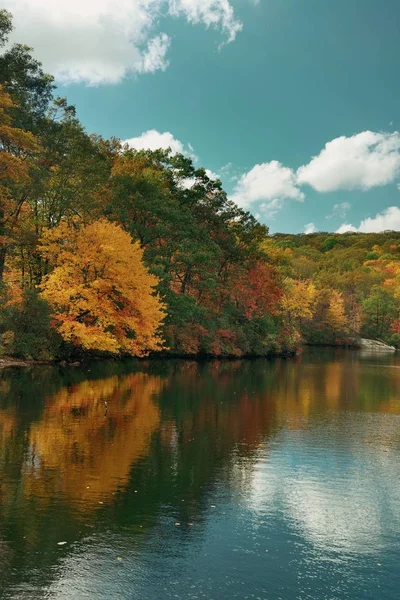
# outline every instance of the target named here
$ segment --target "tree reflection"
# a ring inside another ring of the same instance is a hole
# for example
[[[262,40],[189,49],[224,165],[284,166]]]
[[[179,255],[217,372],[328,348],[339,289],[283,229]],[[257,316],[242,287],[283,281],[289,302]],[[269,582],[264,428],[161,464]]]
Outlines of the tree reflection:
[[[160,419],[160,410],[154,400],[164,384],[161,378],[138,372],[127,376],[88,381],[62,388],[56,395],[47,399],[42,419],[31,426],[30,433],[30,450],[23,472],[24,486],[26,494],[49,499],[60,493],[74,503],[79,503],[80,508],[86,510],[99,503],[109,501],[116,489],[125,485],[129,479],[130,468],[133,463],[148,453],[151,436],[158,426]]]
[[[3,373],[0,378],[0,533],[8,548],[2,555],[3,585],[29,578],[32,571],[42,582],[52,577],[50,567],[59,560],[57,541],[76,542],[92,531],[103,534],[110,531],[129,539],[129,544],[138,544],[167,518],[173,522],[196,522],[198,531],[208,518],[210,499],[217,486],[225,488],[227,494],[251,494],[249,501],[252,510],[263,510],[273,496],[285,497],[294,520],[305,523],[304,507],[315,491],[313,487],[300,498],[304,482],[292,477],[290,488],[284,486],[281,471],[271,468],[277,450],[282,461],[287,439],[305,464],[309,458],[304,448],[321,430],[329,441],[326,458],[335,454],[349,456],[383,456],[382,465],[386,464],[387,449],[399,441],[398,429],[388,426],[384,419],[376,419],[372,429],[369,421],[360,419],[352,439],[341,424],[349,422],[349,414],[399,414],[400,371],[394,359],[373,361],[352,353],[343,354],[319,351],[316,355],[306,354],[294,360],[215,361],[207,363],[184,361],[158,361],[143,363],[108,363],[66,373],[46,368],[42,371]],[[320,460],[320,501],[324,511],[330,497],[321,485],[326,468]],[[290,479],[294,459],[287,455],[286,473]],[[309,516],[302,530],[311,530]],[[323,526],[312,538],[322,537]],[[338,499],[335,505],[339,514],[342,505]]]

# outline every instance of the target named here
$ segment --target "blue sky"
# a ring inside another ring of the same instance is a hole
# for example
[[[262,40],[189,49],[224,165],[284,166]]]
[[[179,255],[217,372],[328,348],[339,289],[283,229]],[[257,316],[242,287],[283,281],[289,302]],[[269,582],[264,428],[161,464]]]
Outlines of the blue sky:
[[[196,157],[197,163],[219,176],[231,197],[270,226],[271,232],[334,231],[351,227],[366,231],[400,228],[400,170],[399,35],[400,3],[396,0],[122,0],[112,3],[108,0],[6,0],[2,3],[14,14],[15,32],[12,38],[34,46],[36,54],[59,83],[61,93],[77,106],[78,114],[88,130],[130,141],[137,147],[169,144]]]

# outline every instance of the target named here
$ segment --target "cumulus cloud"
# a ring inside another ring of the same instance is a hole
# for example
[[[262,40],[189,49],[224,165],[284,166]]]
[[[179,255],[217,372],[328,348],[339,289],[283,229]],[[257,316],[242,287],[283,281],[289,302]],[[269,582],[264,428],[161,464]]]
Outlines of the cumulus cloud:
[[[129,74],[153,72],[166,69],[168,62],[166,56],[170,43],[170,38],[158,29],[159,23],[164,16],[180,17],[190,23],[203,25],[221,31],[227,42],[233,41],[243,25],[236,17],[229,0],[120,0],[117,5],[109,0],[69,0],[65,2],[58,0],[3,0],[2,7],[13,13],[15,29],[10,41],[23,41],[34,48],[35,55],[60,83],[83,82],[90,85],[105,83],[116,83]]]
[[[297,180],[300,185],[307,184],[320,192],[326,192],[344,189],[362,189],[366,190],[376,186],[380,186],[393,182],[400,172],[400,136],[399,132],[391,133],[378,133],[366,131],[350,137],[339,137],[327,143],[324,149],[306,165],[299,168],[297,172]]]
[[[341,225],[336,232],[340,234],[350,232],[357,232],[358,230],[357,228],[352,225],[348,223],[345,223]]]
[[[216,173],[209,169],[205,169],[207,175],[209,179],[214,180],[212,181],[219,180],[220,178],[220,176]]]
[[[361,232],[366,233],[379,232],[389,230],[400,231],[400,207],[392,206],[377,214],[375,217],[362,220],[358,228],[357,228],[350,224],[346,223],[342,224],[336,233],[343,233],[351,231],[354,232]]]
[[[174,137],[172,133],[166,132],[161,133],[156,130],[148,130],[139,136],[127,139],[122,142],[124,144],[128,144],[129,147],[136,150],[143,150],[147,149],[151,150],[164,149],[170,148],[173,154],[179,153],[188,155],[194,160],[198,160],[190,143],[187,147],[179,140]],[[214,175],[211,171],[210,174]]]
[[[279,161],[272,161],[267,163],[257,164],[249,171],[241,176],[236,183],[231,199],[241,207],[247,210],[252,208],[256,205],[264,214],[271,216],[277,212],[282,206],[284,199],[291,199],[299,201],[304,201],[304,195],[298,188],[296,184],[296,177],[293,170],[284,166]]]
[[[305,227],[304,233],[308,235],[309,234],[315,233],[317,231],[316,227],[314,223],[310,222]]]

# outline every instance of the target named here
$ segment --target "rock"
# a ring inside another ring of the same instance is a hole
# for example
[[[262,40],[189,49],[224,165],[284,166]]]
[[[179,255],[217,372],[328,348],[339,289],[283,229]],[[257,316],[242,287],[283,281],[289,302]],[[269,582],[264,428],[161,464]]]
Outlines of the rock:
[[[395,352],[396,348],[385,343],[379,340],[360,338],[358,341],[358,347],[364,350],[371,350],[381,352]]]
[[[9,357],[0,359],[0,368],[15,367],[28,367],[32,365],[33,361],[22,360],[18,359],[8,358]]]
[[[64,360],[62,360],[59,364],[60,366],[65,367],[76,367],[81,366],[81,363],[78,361],[72,362],[68,362]]]

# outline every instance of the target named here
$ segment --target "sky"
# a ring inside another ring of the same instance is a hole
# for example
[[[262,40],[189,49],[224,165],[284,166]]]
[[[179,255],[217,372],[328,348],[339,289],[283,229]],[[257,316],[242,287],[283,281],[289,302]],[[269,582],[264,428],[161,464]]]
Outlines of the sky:
[[[88,131],[127,140],[133,148],[166,147],[191,155],[196,165],[207,168],[211,177],[218,177],[231,198],[269,226],[271,232],[356,231],[400,230],[400,119],[399,34],[400,4],[398,0],[14,0],[3,0],[2,5],[13,13],[15,29],[11,40],[30,44],[46,70],[55,76],[59,93],[76,106],[79,117]]]

